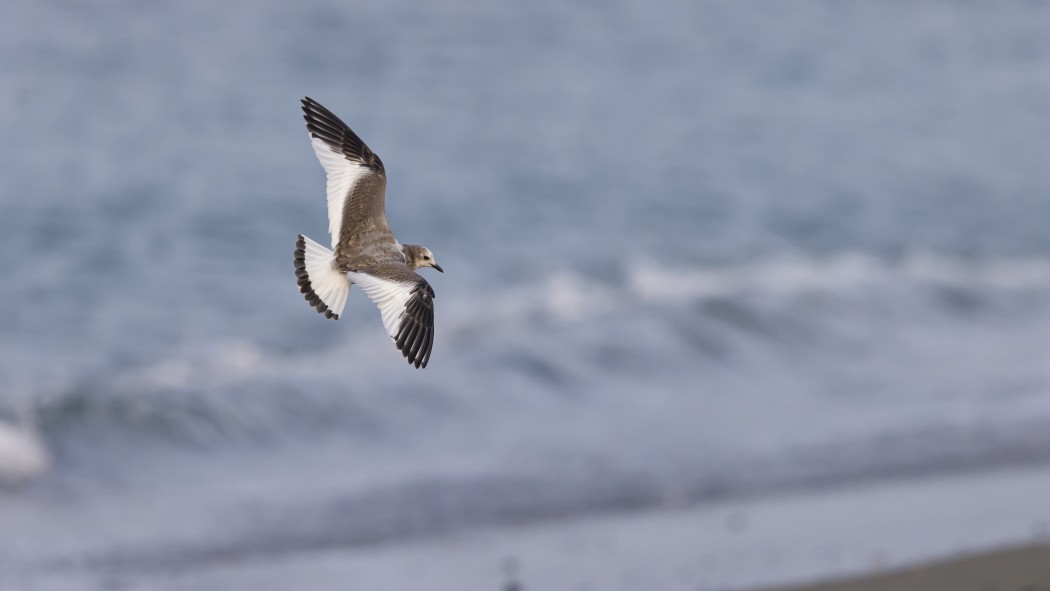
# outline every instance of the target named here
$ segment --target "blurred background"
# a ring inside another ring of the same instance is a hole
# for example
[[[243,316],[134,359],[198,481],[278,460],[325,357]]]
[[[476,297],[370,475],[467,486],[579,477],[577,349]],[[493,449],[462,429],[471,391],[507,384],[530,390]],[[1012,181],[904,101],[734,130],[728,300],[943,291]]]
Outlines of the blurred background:
[[[984,535],[997,514],[961,508],[943,519],[963,530],[924,527],[910,551],[850,554],[867,535],[837,527],[819,502],[795,514],[832,532],[813,546],[785,534],[761,548],[739,542],[755,522],[745,505],[831,494],[862,496],[892,483],[996,481],[1006,469],[1028,474],[1050,463],[1050,38],[1050,7],[1036,3],[659,0],[497,3],[474,0],[150,2],[10,1],[0,7],[0,527],[0,587],[13,589],[346,588],[494,589],[517,576],[526,589],[732,588],[865,568],[992,542],[1023,542],[1046,528],[1050,515],[1019,511],[1017,529]],[[437,292],[437,339],[428,369],[409,368],[383,332],[376,308],[356,289],[341,321],[324,321],[297,293],[291,258],[297,232],[327,242],[323,171],[311,150],[298,106],[307,94],[336,112],[384,159],[388,176],[388,218],[400,241],[430,246],[447,273],[424,273]],[[677,516],[708,519],[740,548],[730,557],[717,536],[702,542],[683,537]],[[627,525],[606,537],[580,534],[581,525],[618,523],[638,518],[651,536],[634,552]],[[986,503],[971,486],[951,486],[911,508],[917,521],[947,493],[962,507]],[[672,574],[655,557],[693,551]],[[1022,488],[1050,494],[1045,478]]]

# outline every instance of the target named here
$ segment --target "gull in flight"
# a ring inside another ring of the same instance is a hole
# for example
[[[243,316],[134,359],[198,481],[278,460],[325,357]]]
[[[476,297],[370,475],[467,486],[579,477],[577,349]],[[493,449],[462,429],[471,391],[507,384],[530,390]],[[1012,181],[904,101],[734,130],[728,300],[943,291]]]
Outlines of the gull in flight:
[[[294,260],[297,282],[307,302],[326,318],[338,319],[342,313],[352,284],[358,284],[367,296],[378,306],[385,329],[407,361],[417,368],[426,367],[431,354],[434,334],[434,291],[426,280],[414,271],[428,266],[443,272],[429,249],[420,245],[399,244],[387,222],[385,211],[386,176],[382,161],[343,121],[313,99],[306,97],[301,103],[312,146],[327,176],[327,198],[331,250],[300,234],[297,239]]]

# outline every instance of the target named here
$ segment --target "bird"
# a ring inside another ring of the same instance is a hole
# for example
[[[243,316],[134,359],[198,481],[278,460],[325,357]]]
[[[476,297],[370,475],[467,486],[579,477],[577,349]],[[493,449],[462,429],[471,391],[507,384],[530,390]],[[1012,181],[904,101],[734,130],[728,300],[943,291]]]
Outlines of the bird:
[[[293,260],[299,290],[311,306],[328,319],[338,320],[342,314],[352,285],[357,284],[371,301],[377,305],[385,330],[410,365],[425,368],[430,359],[434,338],[434,289],[416,270],[428,267],[444,272],[429,249],[420,245],[398,243],[388,224],[385,211],[386,174],[382,160],[338,117],[315,100],[305,96],[301,102],[311,145],[326,174],[326,187],[331,249],[299,233]]]

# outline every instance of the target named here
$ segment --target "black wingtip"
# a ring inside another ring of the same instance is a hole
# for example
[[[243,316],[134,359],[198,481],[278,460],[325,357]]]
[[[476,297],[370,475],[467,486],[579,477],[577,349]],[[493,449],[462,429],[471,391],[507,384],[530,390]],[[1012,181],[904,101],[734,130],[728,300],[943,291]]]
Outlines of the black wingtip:
[[[382,173],[384,169],[382,161],[349,126],[331,111],[310,97],[302,97],[301,104],[307,129],[311,137],[319,139],[328,145],[332,150],[343,154],[349,159]]]
[[[297,284],[309,305],[314,308],[327,319],[338,320],[340,315],[333,313],[314,291],[305,267],[305,237],[300,233],[297,238],[293,259]]]
[[[420,280],[405,308],[397,334],[394,338],[395,345],[409,364],[419,368],[425,368],[429,360],[433,345],[434,327],[434,310],[433,306],[434,292],[431,286],[424,280]]]

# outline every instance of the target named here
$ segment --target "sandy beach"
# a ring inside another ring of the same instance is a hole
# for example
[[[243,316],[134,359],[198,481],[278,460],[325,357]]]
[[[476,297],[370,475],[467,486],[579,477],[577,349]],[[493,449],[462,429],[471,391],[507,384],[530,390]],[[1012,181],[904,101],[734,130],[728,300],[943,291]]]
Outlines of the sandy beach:
[[[99,589],[117,580],[127,589],[309,588],[318,591],[354,589],[410,589],[424,586],[437,591],[494,591],[507,583],[507,563],[516,564],[514,578],[525,590],[570,589],[700,591],[754,590],[771,591],[913,591],[1050,591],[1050,542],[1046,535],[1050,467],[1037,467],[882,483],[778,496],[590,516],[565,522],[540,522],[501,527],[488,527],[395,544],[308,546],[274,553],[263,547],[245,545],[223,555],[185,555],[175,569],[163,567],[171,551],[152,553],[139,548],[135,561],[112,562],[105,568],[23,570],[0,569],[0,589],[71,589],[86,580]],[[41,520],[57,517],[51,510],[40,515]]]
[[[780,591],[936,591],[940,590],[963,591],[1042,591],[1050,589],[1050,543],[1028,546],[1007,548],[971,556],[962,556],[938,562],[917,565],[913,567],[851,579],[817,584],[780,588]]]

